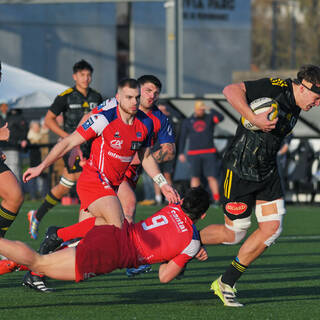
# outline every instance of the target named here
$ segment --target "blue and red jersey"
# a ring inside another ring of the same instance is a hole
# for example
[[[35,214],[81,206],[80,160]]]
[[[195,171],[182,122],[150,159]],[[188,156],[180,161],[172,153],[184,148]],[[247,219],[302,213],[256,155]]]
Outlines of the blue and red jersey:
[[[95,113],[81,126],[76,129],[86,140],[93,139],[89,161],[85,162],[87,166],[104,174],[112,185],[116,186],[121,183],[128,168],[136,152],[145,147],[150,147],[153,134],[153,121],[141,111],[138,111],[131,125],[125,124],[122,120],[117,106],[100,111],[99,113]]]
[[[152,120],[153,124],[153,136],[151,142],[151,146],[154,146],[155,142],[158,140],[160,144],[169,143],[175,143],[175,138],[174,131],[170,122],[168,118],[154,105],[151,110],[146,115]],[[134,188],[138,180],[139,176],[141,172],[141,165],[134,164],[136,165],[130,165],[125,174],[126,179],[131,185]],[[115,97],[103,101],[104,102],[94,109],[93,108],[92,113],[97,114],[101,112],[106,111],[113,108],[118,105],[118,103]]]

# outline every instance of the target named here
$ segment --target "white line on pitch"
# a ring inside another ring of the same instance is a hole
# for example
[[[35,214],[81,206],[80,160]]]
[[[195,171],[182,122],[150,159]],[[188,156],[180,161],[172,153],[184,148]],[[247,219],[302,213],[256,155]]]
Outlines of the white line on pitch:
[[[279,238],[279,240],[283,239],[284,240],[316,240],[320,239],[320,235],[309,235],[311,236],[306,235],[304,236],[283,236]]]

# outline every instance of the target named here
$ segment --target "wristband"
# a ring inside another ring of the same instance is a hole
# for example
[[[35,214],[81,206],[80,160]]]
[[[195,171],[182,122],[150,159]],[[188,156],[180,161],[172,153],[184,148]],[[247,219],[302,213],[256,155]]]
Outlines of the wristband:
[[[168,184],[167,180],[165,178],[162,173],[161,173],[157,174],[157,175],[153,177],[153,181],[161,188],[163,185]]]

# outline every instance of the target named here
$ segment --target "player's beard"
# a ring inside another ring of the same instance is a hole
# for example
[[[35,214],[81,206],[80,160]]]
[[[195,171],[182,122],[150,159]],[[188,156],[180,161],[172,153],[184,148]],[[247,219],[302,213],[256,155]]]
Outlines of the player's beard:
[[[132,108],[124,106],[120,104],[119,105],[120,109],[124,112],[130,115],[136,115],[138,110],[138,108],[137,106],[134,110],[133,106]]]

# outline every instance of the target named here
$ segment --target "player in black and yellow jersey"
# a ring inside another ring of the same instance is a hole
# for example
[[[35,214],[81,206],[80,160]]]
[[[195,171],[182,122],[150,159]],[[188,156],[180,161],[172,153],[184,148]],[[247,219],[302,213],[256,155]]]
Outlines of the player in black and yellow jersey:
[[[211,288],[220,298],[226,306],[239,307],[243,305],[236,300],[234,287],[236,282],[251,263],[261,255],[279,236],[282,230],[282,223],[285,212],[285,207],[281,185],[276,163],[276,157],[282,141],[291,132],[297,121],[301,110],[308,111],[313,107],[320,105],[320,67],[312,65],[307,65],[300,68],[296,80],[286,79],[287,80],[268,78],[229,85],[225,87],[223,92],[231,106],[253,124],[261,129],[257,131],[248,130],[239,123],[235,136],[224,156],[224,179],[221,190],[221,197],[225,218],[225,225],[211,225],[201,230],[201,239],[203,244],[236,244],[243,240],[251,224],[251,213],[254,207],[258,224],[258,228],[248,237],[241,247],[236,258],[232,262],[223,275],[212,283]],[[267,118],[272,109],[260,114],[254,114],[249,106],[252,101],[264,97],[274,98],[279,104],[278,118],[271,121]]]
[[[55,133],[62,138],[66,137],[76,129],[84,114],[89,113],[91,110],[102,102],[102,97],[98,92],[89,87],[92,80],[93,67],[85,60],[81,60],[73,66],[73,78],[75,86],[66,90],[56,97],[52,105],[48,111],[45,118],[45,124]],[[63,196],[67,194],[76,183],[82,169],[80,165],[81,158],[88,159],[90,152],[90,144],[87,143],[82,146],[74,164],[70,167],[68,161],[70,154],[64,156],[65,167],[61,178],[59,184],[52,188],[46,196],[38,210],[32,210],[28,212],[29,227],[29,231],[31,238],[36,239],[38,234],[38,230],[39,224],[44,215],[61,200]],[[63,114],[63,128],[60,127],[56,119],[59,114]]]

